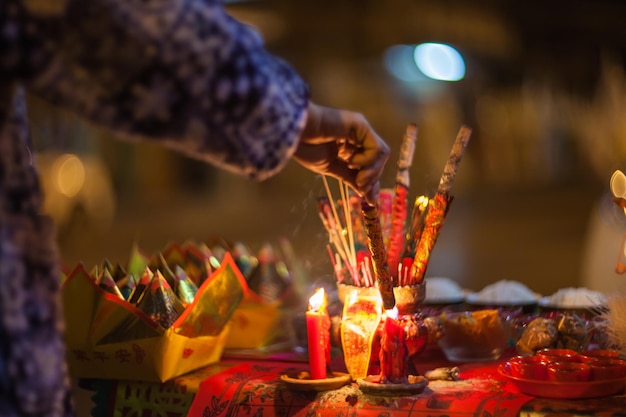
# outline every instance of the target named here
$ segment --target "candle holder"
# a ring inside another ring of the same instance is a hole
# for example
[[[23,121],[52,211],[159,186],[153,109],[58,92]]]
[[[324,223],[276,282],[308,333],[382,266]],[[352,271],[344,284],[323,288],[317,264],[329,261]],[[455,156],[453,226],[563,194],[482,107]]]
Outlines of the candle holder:
[[[372,342],[378,328],[381,319],[382,307],[382,303],[380,296],[372,295],[364,295],[354,290],[350,295],[346,297],[343,312],[341,327],[341,340],[346,368],[354,380],[365,378],[368,372],[372,351]]]
[[[370,375],[356,381],[361,391],[368,395],[391,396],[400,396],[419,394],[427,387],[429,381],[422,375],[409,375],[409,349],[406,338],[407,328],[405,320],[398,317],[397,308],[386,311],[386,315],[379,328],[379,339],[378,354],[380,369],[376,375]]]
[[[419,375],[410,375],[409,364],[413,362],[413,357],[422,352],[427,345],[436,343],[441,336],[441,326],[438,319],[431,317],[423,318],[420,313],[420,308],[425,297],[425,284],[400,287],[394,287],[398,315],[393,321],[397,328],[396,340],[392,343],[399,346],[386,346],[389,355],[398,355],[404,352],[404,361],[396,361],[395,366],[398,374],[392,378],[383,375],[381,365],[382,340],[386,333],[385,325],[386,321],[382,320],[383,314],[381,297],[376,287],[361,287],[338,283],[338,295],[343,304],[343,316],[341,320],[341,340],[346,368],[363,392],[370,395],[393,396],[413,395],[422,392],[428,384],[427,379]]]
[[[379,296],[378,288],[371,286],[359,286],[351,284],[347,284],[339,282],[337,282],[337,297],[340,304],[345,305],[346,297],[348,297],[355,293],[357,297],[374,297]]]
[[[394,293],[396,300],[398,312],[398,318],[405,330],[405,340],[411,362],[429,345],[434,344],[441,338],[442,330],[440,321],[436,318],[432,317],[423,318],[420,312],[425,296],[425,282],[415,285],[398,287],[394,287]],[[340,301],[345,304],[346,300],[354,299],[369,300],[380,297],[377,287],[363,287],[341,283],[337,283],[338,295]],[[367,347],[370,353],[369,364],[369,373],[376,373],[380,371],[379,353],[382,330],[380,321],[371,339],[371,346]],[[341,346],[344,351],[344,357],[351,354],[345,348],[343,341],[341,341]],[[352,357],[345,360],[352,361]],[[361,372],[360,377],[365,377]],[[343,323],[345,317],[340,321]],[[343,331],[346,331],[342,324]]]
[[[289,373],[281,375],[279,379],[291,389],[299,391],[320,392],[338,389],[352,381],[350,375],[346,373],[334,372],[326,378],[320,379],[311,379],[309,372],[303,371],[304,372]]]

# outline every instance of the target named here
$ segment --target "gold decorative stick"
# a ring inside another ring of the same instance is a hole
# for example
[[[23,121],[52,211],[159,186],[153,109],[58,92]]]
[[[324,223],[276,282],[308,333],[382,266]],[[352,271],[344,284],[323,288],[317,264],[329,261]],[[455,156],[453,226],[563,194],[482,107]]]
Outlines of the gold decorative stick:
[[[430,199],[424,195],[416,197],[411,215],[411,221],[406,236],[406,245],[404,255],[406,257],[414,258],[415,254],[416,248],[421,238],[421,235],[423,231],[426,213],[428,208]]]
[[[367,237],[374,272],[376,277],[384,308],[387,310],[393,309],[395,305],[395,298],[393,290],[393,284],[388,265],[382,230],[378,213],[377,206],[371,206],[363,199],[361,203],[361,208],[364,220],[364,225]]]
[[[412,285],[420,284],[423,280],[425,276],[425,272],[429,262],[430,256],[446,217],[449,208],[453,200],[452,196],[445,194],[437,193],[434,198],[429,200],[427,210],[425,214],[423,226],[416,249],[415,254],[409,275],[409,279]]]

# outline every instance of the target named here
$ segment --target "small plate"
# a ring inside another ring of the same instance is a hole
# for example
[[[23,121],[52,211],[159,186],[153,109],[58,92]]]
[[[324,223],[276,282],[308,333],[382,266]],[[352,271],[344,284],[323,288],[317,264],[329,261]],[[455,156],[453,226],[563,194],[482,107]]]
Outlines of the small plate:
[[[466,302],[477,305],[483,305],[506,306],[513,306],[537,305],[541,297],[539,294],[535,294],[535,298],[533,300],[513,301],[505,301],[507,302],[499,301],[495,301],[481,300],[478,293],[471,293],[466,296]]]
[[[467,305],[483,309],[495,309],[514,310],[521,309],[522,313],[528,314],[533,312],[537,308],[539,299],[538,294],[535,300],[516,301],[506,302],[492,302],[480,300],[477,293],[472,293],[467,296],[465,301]]]
[[[538,305],[541,307],[553,309],[558,310],[585,310],[594,311],[598,310],[602,311],[607,309],[606,304],[601,304],[575,305],[561,305],[553,303],[548,297],[543,297],[538,301]]]
[[[538,304],[542,307],[567,310],[568,309],[586,309],[603,308],[603,304],[599,304],[577,305],[565,305],[553,303],[548,296],[539,299]]]
[[[419,376],[409,375],[408,380],[409,382],[405,384],[397,384],[373,382],[379,377],[378,375],[374,376],[373,375],[356,381],[359,388],[363,393],[378,396],[408,396],[422,393],[428,385],[428,380],[423,376]]]
[[[605,380],[578,382],[559,382],[536,380],[525,379],[512,376],[504,370],[503,363],[498,368],[498,372],[510,381],[522,392],[526,394],[538,397],[564,399],[571,399],[594,398],[605,397],[619,394],[623,394],[626,386],[626,378],[621,378]]]
[[[464,296],[458,296],[460,297],[438,298],[434,298],[426,299],[421,303],[424,305],[437,305],[456,304],[461,303],[466,300]]]
[[[308,371],[303,371],[298,373],[288,374],[284,374],[280,376],[280,380],[286,384],[290,389],[301,391],[310,391],[319,392],[337,389],[347,384],[351,381],[350,375],[346,373],[336,372],[331,373],[333,376],[329,378],[312,380]]]

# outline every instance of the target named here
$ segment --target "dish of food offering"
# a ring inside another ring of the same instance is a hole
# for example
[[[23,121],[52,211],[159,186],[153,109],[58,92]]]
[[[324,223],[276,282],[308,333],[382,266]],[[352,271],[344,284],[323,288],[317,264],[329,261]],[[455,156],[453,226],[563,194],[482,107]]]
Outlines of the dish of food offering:
[[[481,310],[477,311],[445,312],[439,316],[444,330],[443,336],[438,342],[439,346],[449,361],[456,362],[475,362],[497,360],[505,350],[512,335],[513,328],[511,323],[507,322],[506,318],[502,318],[498,310]]]
[[[451,304],[463,302],[465,298],[466,291],[455,281],[446,277],[429,277],[425,278],[426,290],[425,298],[423,304],[431,305],[434,304]]]
[[[541,296],[534,292],[521,282],[509,280],[501,280],[489,285],[488,285],[481,290],[467,295],[466,299],[466,303],[473,305],[484,307],[510,307],[514,306],[532,308],[536,306]]]
[[[572,287],[560,289],[553,294],[549,296],[542,297],[539,301],[539,306],[565,309],[572,308],[588,308],[606,305],[607,300],[606,296],[600,292],[591,290],[587,288],[581,287],[578,288]]]
[[[566,399],[603,397],[624,393],[626,382],[626,361],[609,356],[593,357],[593,353],[580,354],[574,351],[566,349],[544,349],[531,356],[520,356],[514,357],[505,362],[498,367],[499,373],[508,379],[523,393],[539,397]]]
[[[584,318],[592,317],[602,313],[606,310],[607,297],[603,293],[595,291],[582,287],[570,287],[560,289],[550,296],[542,297],[539,301],[538,305],[540,313],[544,315],[552,313],[559,313],[563,312],[574,313]]]

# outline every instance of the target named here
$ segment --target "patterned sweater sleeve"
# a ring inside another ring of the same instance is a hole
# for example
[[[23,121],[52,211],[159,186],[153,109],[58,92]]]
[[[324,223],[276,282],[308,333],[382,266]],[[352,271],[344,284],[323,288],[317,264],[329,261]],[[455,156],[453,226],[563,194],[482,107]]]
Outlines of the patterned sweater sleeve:
[[[73,111],[98,124],[114,130],[129,138],[154,140],[192,156],[255,179],[264,179],[281,169],[294,152],[306,115],[309,88],[289,65],[266,51],[259,35],[251,28],[231,18],[219,1],[211,0],[33,0],[8,0],[5,22],[5,42],[18,58],[13,73],[33,93]]]

